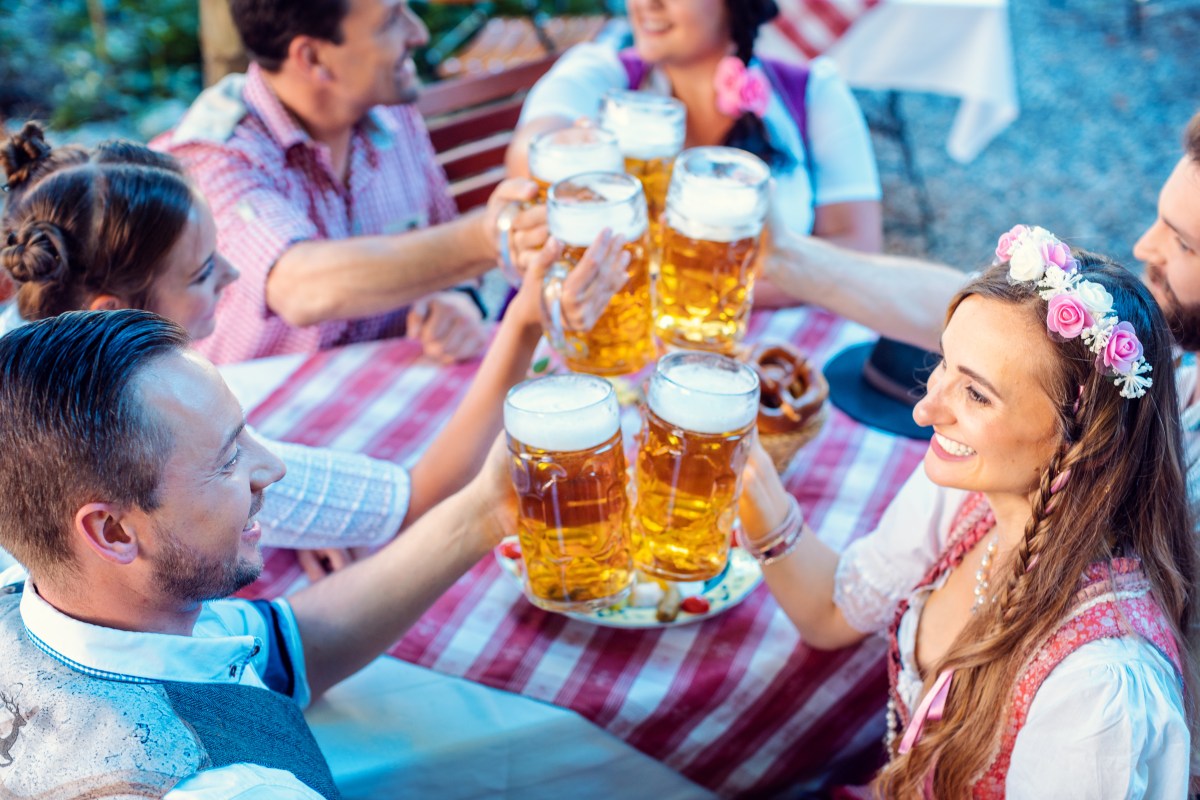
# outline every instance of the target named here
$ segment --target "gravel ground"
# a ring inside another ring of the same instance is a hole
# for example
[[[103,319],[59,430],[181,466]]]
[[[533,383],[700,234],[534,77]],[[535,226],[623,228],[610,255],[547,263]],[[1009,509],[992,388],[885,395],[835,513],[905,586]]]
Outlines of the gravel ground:
[[[1136,239],[1154,218],[1158,190],[1180,156],[1182,129],[1200,105],[1200,80],[1194,48],[1200,39],[1200,1],[1152,0],[1140,37],[1128,23],[1126,0],[1011,0],[1010,15],[1021,108],[1020,117],[968,165],[959,165],[943,149],[958,102],[937,95],[900,94],[897,105],[913,148],[915,171],[924,181],[933,218],[922,226],[915,191],[895,139],[874,133],[884,190],[886,246],[889,251],[928,256],[968,270],[988,262],[997,235],[1018,221],[1040,224],[1076,245],[1101,252],[1126,265],[1135,266],[1131,251]],[[886,119],[888,97],[884,93],[864,92],[859,96],[870,121]]]

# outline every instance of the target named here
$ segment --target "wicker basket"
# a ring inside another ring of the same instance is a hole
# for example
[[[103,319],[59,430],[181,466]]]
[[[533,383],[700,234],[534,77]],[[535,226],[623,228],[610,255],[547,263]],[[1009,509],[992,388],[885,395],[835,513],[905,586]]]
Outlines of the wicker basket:
[[[821,431],[829,415],[829,405],[827,401],[821,405],[818,412],[809,417],[800,428],[784,433],[759,433],[760,440],[764,448],[771,457],[777,471],[783,475],[798,451]]]

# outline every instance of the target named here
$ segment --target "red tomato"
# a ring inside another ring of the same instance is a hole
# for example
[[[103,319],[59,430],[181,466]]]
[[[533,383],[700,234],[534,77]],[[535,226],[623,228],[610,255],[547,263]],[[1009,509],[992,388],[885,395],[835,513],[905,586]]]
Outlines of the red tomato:
[[[701,614],[710,611],[710,604],[708,600],[702,596],[692,596],[683,600],[680,607],[682,611],[693,614]]]
[[[516,542],[510,541],[502,542],[499,548],[502,556],[513,560],[521,559],[521,552],[520,545]]]

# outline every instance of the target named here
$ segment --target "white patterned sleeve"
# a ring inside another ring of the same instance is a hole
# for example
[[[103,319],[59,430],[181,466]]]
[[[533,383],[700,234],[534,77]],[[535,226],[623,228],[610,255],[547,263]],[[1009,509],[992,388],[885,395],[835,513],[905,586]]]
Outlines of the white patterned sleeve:
[[[407,511],[411,493],[411,483],[409,473],[398,465],[359,454],[306,446],[266,439],[263,443],[286,463],[287,475],[266,490],[266,501],[258,518],[263,530],[262,543],[268,546],[301,549],[379,545],[389,541],[398,531]]]
[[[908,595],[941,553],[954,515],[966,497],[966,492],[939,487],[928,480],[922,464],[918,466],[887,509],[873,532],[849,545],[840,557],[835,576],[834,601],[851,627],[867,634],[883,631],[891,621],[898,603]]]

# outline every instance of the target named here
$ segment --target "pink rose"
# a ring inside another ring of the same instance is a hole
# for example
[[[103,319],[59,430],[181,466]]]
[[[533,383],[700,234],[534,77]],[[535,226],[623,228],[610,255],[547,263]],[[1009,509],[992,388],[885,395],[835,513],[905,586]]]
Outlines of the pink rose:
[[[745,80],[746,69],[744,63],[735,56],[725,56],[718,64],[714,79],[714,86],[716,94],[716,105],[719,112],[724,115],[732,117],[740,116],[741,96],[742,87]]]
[[[1143,355],[1143,348],[1132,325],[1128,322],[1120,322],[1114,327],[1101,357],[1104,365],[1112,369],[1119,374],[1128,375],[1131,371],[1133,366]]]
[[[1001,262],[1010,261],[1012,249],[1018,239],[1028,231],[1027,225],[1018,224],[1000,237],[996,250],[996,257]]]
[[[1092,326],[1094,321],[1082,302],[1072,295],[1068,294],[1060,294],[1053,297],[1048,303],[1047,326],[1050,331],[1057,333],[1067,339],[1078,338],[1084,329]]]
[[[762,118],[766,112],[769,99],[769,93],[767,80],[762,70],[756,67],[751,67],[745,74],[741,89],[740,100],[740,106],[743,111],[748,111]]]
[[[1049,243],[1043,243],[1040,248],[1044,262],[1048,265],[1052,264],[1069,273],[1075,270],[1079,264],[1071,254],[1069,247],[1061,242],[1056,241]]]

